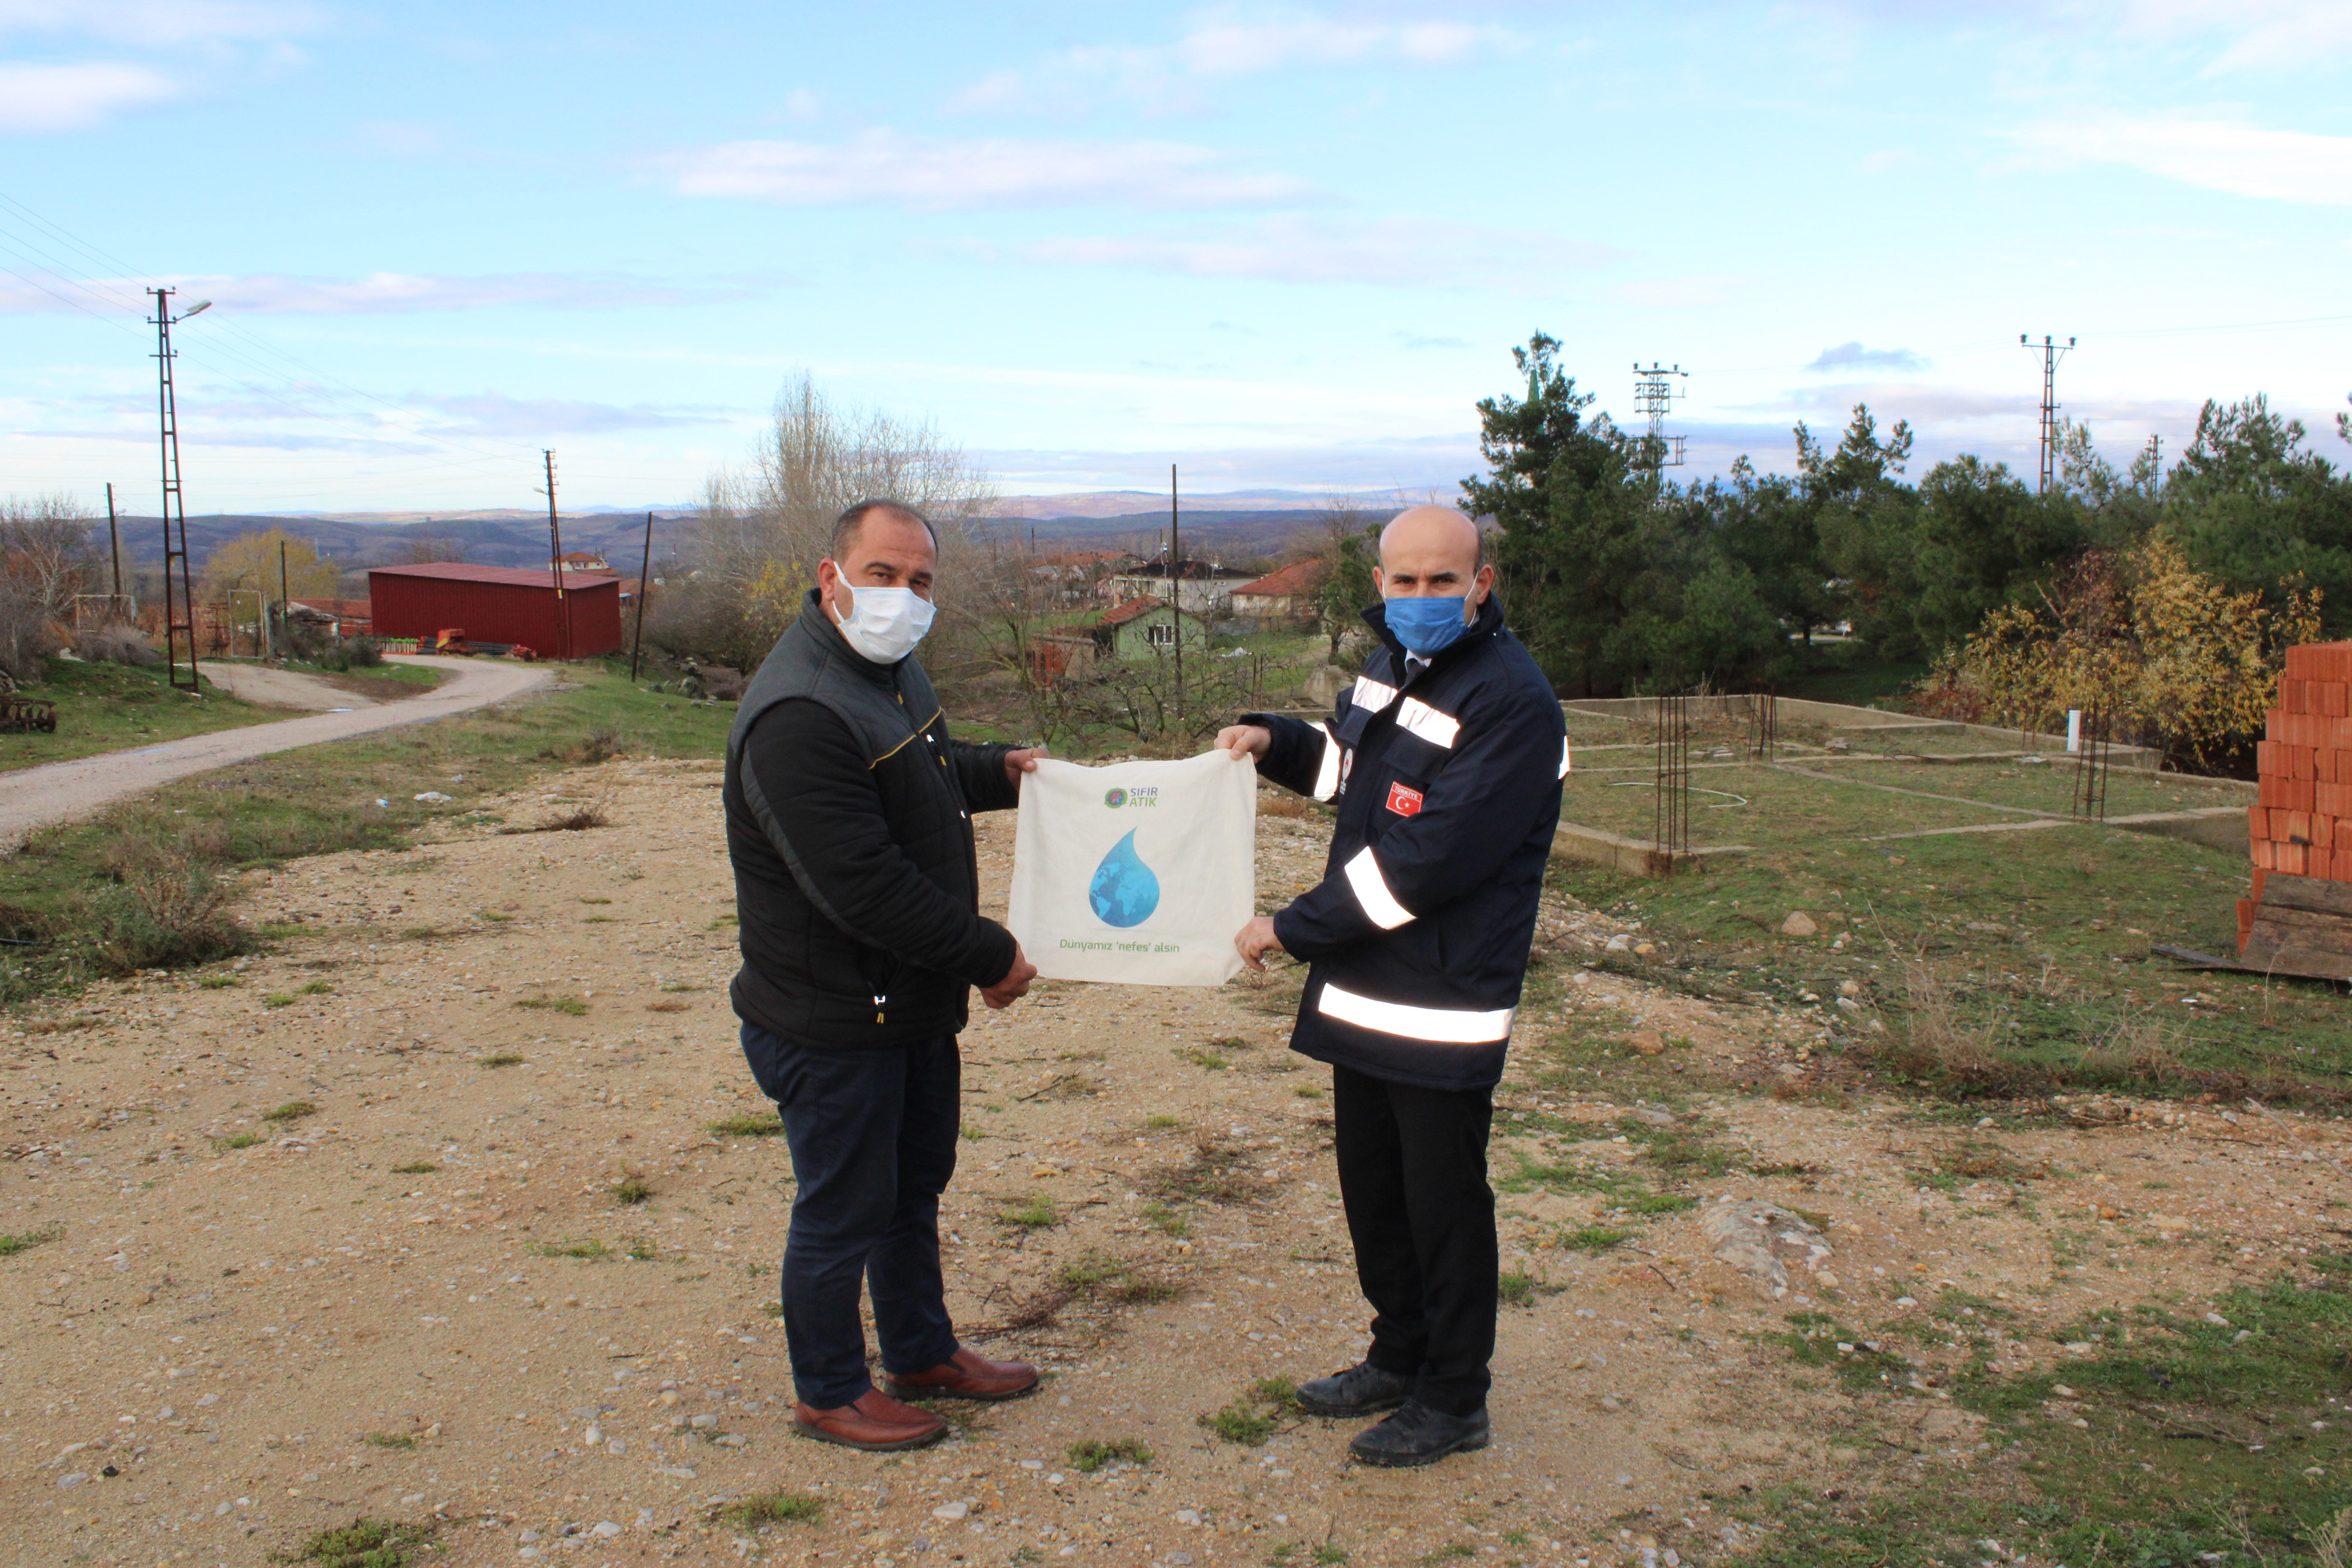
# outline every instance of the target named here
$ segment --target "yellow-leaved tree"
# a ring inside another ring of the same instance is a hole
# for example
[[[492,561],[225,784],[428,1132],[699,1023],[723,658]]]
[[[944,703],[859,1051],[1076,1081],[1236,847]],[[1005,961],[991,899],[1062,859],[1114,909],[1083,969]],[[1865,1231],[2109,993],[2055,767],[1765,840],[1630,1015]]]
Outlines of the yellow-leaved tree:
[[[320,557],[310,540],[289,534],[283,528],[245,533],[215,550],[205,563],[200,591],[207,602],[219,603],[235,588],[261,589],[273,604],[280,596],[280,545],[283,549],[287,594],[297,599],[335,597],[342,572],[333,561]]]
[[[1916,706],[1934,714],[2049,732],[2063,728],[2069,709],[2095,715],[2109,739],[2158,747],[2173,758],[2209,768],[2260,735],[2287,647],[2319,637],[2321,595],[2296,583],[2283,584],[2278,604],[2267,605],[2261,592],[2235,593],[2193,569],[2178,545],[2158,534],[2126,551],[2088,551],[2032,605],[2009,605],[1990,612],[1974,637],[1946,653],[1916,693]]]

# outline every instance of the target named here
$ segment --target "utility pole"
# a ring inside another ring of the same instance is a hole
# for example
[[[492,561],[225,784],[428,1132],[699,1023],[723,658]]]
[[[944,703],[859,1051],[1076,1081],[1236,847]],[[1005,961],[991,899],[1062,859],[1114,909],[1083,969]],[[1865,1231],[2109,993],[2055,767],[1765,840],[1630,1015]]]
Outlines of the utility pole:
[[[637,679],[646,600],[649,595],[650,579],[649,575],[650,550],[653,527],[653,513],[649,510],[646,517],[645,541],[637,600],[635,633],[633,643],[630,679],[633,683]]]
[[[561,538],[556,497],[556,485],[552,449],[543,449],[546,479],[545,489],[551,534],[551,564],[555,599],[553,610],[558,647],[551,652],[551,657],[560,659],[569,659],[570,642],[567,610],[562,575]]]
[[[1181,554],[1178,507],[1178,466],[1171,464],[1171,535],[1169,569],[1171,574],[1171,625],[1174,641],[1174,694],[1179,725],[1182,723],[1183,680],[1182,676],[1182,637],[1181,590]]]
[[[2058,405],[2054,396],[2054,374],[2057,363],[2075,344],[2076,339],[2071,336],[2064,346],[2058,346],[2047,333],[2042,345],[2031,345],[2027,333],[2021,333],[2020,342],[2042,357],[2044,383],[2040,413],[2041,419],[2039,494],[2048,494],[2056,477],[2057,422]]]
[[[288,555],[288,542],[281,537],[279,549],[281,589],[278,610],[277,637],[281,656],[291,655],[290,627],[290,593],[289,585]]]
[[[110,535],[110,552],[112,574],[112,594],[109,620],[123,614],[121,574],[117,513],[112,484],[110,480],[106,485]]]
[[[1686,437],[1666,435],[1664,426],[1674,398],[1686,395],[1686,387],[1676,387],[1674,380],[1678,377],[1686,383],[1688,374],[1676,366],[1665,367],[1654,363],[1646,369],[1636,362],[1633,367],[1635,376],[1636,412],[1647,416],[1649,429],[1641,467],[1657,475],[1665,468],[1685,466]]]
[[[212,301],[201,300],[175,319],[170,312],[171,288],[154,288],[145,290],[154,298],[156,314],[149,320],[158,330],[159,410],[164,560],[167,677],[173,689],[182,689],[180,647],[184,636],[186,648],[184,689],[194,695],[200,689],[181,475],[170,326],[208,308]],[[172,585],[175,563],[179,579],[176,603]]]

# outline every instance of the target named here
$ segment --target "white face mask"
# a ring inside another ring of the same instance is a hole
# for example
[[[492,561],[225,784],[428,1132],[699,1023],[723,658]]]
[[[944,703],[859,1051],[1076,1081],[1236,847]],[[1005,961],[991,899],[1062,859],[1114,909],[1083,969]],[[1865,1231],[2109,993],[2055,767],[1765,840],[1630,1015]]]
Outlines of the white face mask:
[[[911,652],[926,635],[934,619],[935,606],[908,587],[856,587],[844,582],[842,588],[851,595],[851,614],[836,621],[845,638],[863,658],[880,665],[895,664]]]

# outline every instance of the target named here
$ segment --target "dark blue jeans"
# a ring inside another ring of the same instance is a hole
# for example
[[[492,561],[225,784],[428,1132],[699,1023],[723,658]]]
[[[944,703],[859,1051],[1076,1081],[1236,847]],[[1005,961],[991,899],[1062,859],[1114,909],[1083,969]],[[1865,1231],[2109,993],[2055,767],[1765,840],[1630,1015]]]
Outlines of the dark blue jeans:
[[[888,1372],[912,1373],[948,1362],[959,1346],[944,1301],[937,1225],[939,1199],[954,1171],[960,1126],[960,1058],[953,1036],[906,1047],[825,1049],[799,1045],[747,1023],[741,1028],[742,1049],[760,1086],[779,1105],[798,1184],[782,1268],[781,1302],[799,1399],[819,1410],[846,1406],[872,1388],[859,1311],[861,1279],[869,1286],[883,1364]]]

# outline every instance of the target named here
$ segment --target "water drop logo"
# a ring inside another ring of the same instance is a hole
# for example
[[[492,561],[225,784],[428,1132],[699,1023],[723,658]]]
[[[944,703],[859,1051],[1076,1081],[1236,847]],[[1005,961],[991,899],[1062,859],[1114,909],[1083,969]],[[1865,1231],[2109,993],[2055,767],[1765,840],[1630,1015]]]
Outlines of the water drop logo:
[[[1128,797],[1127,792],[1124,788],[1113,787],[1107,792],[1104,798],[1105,805],[1108,807],[1116,809],[1124,805]]]
[[[1094,872],[1087,893],[1094,913],[1107,924],[1122,929],[1136,926],[1150,917],[1156,909],[1161,893],[1158,878],[1135,851],[1135,833],[1130,831],[1106,855]]]

